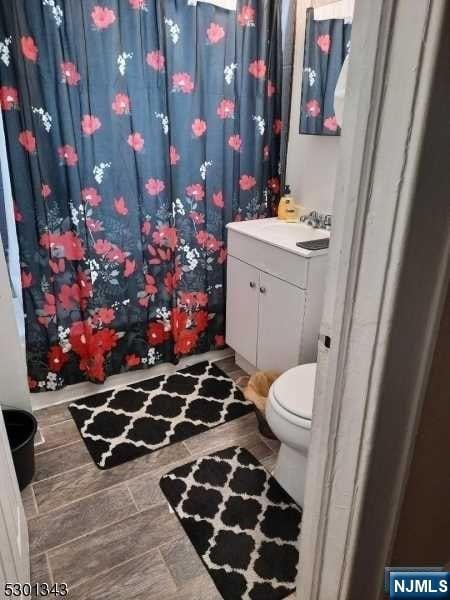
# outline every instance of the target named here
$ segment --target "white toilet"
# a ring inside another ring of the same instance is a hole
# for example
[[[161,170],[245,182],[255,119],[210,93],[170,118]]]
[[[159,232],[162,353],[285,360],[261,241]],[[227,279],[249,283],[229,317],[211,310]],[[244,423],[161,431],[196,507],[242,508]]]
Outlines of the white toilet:
[[[270,389],[266,414],[267,422],[281,443],[273,475],[281,485],[299,505],[303,507],[307,458],[309,446],[315,382],[317,363],[310,363],[301,365],[290,369],[281,375],[273,384]]]

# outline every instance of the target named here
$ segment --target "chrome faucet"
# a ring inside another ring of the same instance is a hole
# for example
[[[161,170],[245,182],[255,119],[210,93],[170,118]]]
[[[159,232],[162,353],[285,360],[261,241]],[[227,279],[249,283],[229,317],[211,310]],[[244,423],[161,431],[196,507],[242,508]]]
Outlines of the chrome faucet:
[[[318,211],[313,211],[306,215],[305,215],[300,218],[300,221],[305,222],[310,225],[314,228],[318,228],[322,229],[331,230],[332,220],[332,214],[327,214],[321,213]]]

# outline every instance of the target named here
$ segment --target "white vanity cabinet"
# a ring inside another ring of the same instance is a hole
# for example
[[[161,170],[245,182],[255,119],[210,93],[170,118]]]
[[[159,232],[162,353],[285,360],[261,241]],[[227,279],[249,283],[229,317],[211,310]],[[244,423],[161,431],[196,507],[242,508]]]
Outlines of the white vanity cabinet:
[[[226,343],[236,351],[236,362],[248,371],[273,369],[283,371],[298,364],[316,361],[317,343],[322,309],[326,267],[326,251],[312,252],[304,251],[295,245],[296,241],[328,236],[328,232],[315,230],[304,224],[287,224],[274,218],[230,224],[228,230],[227,311]]]

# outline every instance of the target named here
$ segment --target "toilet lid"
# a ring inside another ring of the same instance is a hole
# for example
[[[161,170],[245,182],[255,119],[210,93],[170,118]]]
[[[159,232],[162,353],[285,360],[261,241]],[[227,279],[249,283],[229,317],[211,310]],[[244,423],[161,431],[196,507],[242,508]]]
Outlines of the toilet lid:
[[[274,382],[272,391],[273,397],[279,405],[292,414],[308,420],[312,419],[315,380],[317,363],[311,363],[298,366],[290,369],[284,373]]]

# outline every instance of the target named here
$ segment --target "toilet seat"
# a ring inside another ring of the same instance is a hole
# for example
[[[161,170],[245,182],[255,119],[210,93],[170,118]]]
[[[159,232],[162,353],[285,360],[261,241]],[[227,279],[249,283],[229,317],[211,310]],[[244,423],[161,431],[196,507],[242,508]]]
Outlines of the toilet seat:
[[[282,417],[293,424],[307,429],[311,429],[311,423],[313,406],[315,379],[317,367],[317,363],[309,363],[292,368],[285,372],[275,381],[270,390],[270,395],[273,409]]]
[[[270,388],[266,412],[266,419],[273,432],[281,442],[273,474],[282,487],[294,498],[299,505],[303,506],[309,445],[310,445],[316,367],[316,363],[302,365],[288,370],[277,379]]]

